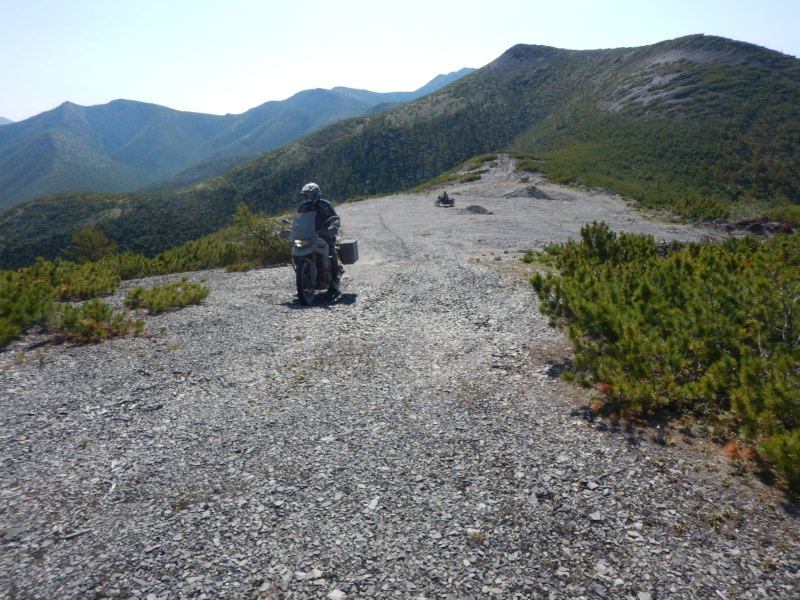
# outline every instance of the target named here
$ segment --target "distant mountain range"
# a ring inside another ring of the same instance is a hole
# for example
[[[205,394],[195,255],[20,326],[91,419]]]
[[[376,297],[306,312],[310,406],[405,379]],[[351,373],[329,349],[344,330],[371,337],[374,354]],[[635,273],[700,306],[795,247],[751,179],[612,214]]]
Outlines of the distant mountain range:
[[[65,193],[30,201],[0,213],[0,266],[7,268],[28,264],[38,256],[52,258],[64,250],[75,232],[88,227],[99,230],[125,250],[152,254],[228,226],[238,203],[275,215],[296,205],[298,187],[310,179],[322,184],[326,197],[336,202],[359,196],[397,192],[432,181],[447,182],[446,172],[477,155],[502,151],[518,154],[523,168],[538,169],[553,181],[601,187],[619,192],[649,208],[699,220],[769,211],[800,221],[800,60],[765,48],[713,36],[693,35],[643,47],[579,51],[532,45],[515,45],[491,63],[439,90],[391,110],[341,120],[208,179],[182,188],[140,193]],[[139,140],[135,137],[120,145],[120,155]],[[150,145],[153,155],[169,152]],[[145,129],[156,140],[159,132]]]
[[[475,70],[463,69],[446,75],[440,75],[415,92],[379,93],[342,87],[301,91],[287,100],[267,102],[242,114],[221,116],[179,111],[156,105],[127,100],[118,100],[102,105],[86,107],[67,102],[52,110],[0,129],[0,210],[26,199],[64,191],[133,191],[148,186],[159,188],[183,185],[215,175],[268,150],[279,147],[340,120],[399,106],[442,88]]]
[[[0,126],[10,124],[14,122],[4,117],[0,117]]]

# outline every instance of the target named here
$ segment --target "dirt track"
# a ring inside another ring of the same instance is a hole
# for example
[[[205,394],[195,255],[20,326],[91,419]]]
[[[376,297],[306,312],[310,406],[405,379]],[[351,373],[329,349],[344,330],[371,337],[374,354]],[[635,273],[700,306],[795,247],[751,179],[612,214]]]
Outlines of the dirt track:
[[[2,460],[0,593],[19,598],[637,598],[788,598],[798,590],[798,521],[776,495],[694,440],[669,445],[659,430],[622,431],[584,417],[582,393],[557,378],[568,352],[562,334],[549,328],[525,279],[515,276],[522,250],[575,237],[585,222],[603,219],[614,228],[651,233],[658,239],[700,239],[709,232],[644,220],[614,197],[523,180],[504,157],[480,181],[448,187],[457,207],[434,208],[432,194],[392,196],[338,207],[347,237],[358,238],[362,260],[348,268],[341,300],[303,309],[295,300],[290,267],[240,273],[202,272],[212,293],[203,305],[146,320],[150,337],[117,340],[91,347],[26,349],[26,339],[0,357],[0,389]]]

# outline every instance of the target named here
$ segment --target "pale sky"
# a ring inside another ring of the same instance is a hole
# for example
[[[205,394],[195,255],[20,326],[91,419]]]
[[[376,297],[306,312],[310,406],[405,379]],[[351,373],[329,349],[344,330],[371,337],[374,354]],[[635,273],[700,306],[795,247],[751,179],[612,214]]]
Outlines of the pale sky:
[[[380,92],[413,91],[439,75],[467,67],[482,68],[515,44],[538,44],[569,49],[591,49],[643,46],[699,32],[751,43],[798,57],[800,53],[800,0],[459,0],[395,0],[389,3],[372,0],[35,0],[0,0],[0,115],[16,122],[70,101],[88,107],[121,98],[153,103],[179,110],[217,114],[240,113],[270,100],[283,100],[304,89],[343,86]]]

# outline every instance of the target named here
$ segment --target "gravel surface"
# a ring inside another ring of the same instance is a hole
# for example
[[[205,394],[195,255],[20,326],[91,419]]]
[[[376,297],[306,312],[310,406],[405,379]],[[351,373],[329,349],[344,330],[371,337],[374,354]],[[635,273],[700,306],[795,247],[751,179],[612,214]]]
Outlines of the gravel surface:
[[[603,598],[798,598],[800,560],[797,513],[781,497],[703,441],[653,428],[618,426],[584,417],[588,395],[557,377],[570,355],[563,334],[548,327],[519,265],[522,251],[576,236],[584,223],[603,219],[614,228],[651,233],[658,239],[699,240],[709,232],[647,220],[610,194],[559,187],[518,174],[505,156],[480,181],[448,186],[455,208],[434,208],[436,194],[400,195],[340,206],[345,236],[359,239],[361,261],[347,268],[341,299],[304,308],[296,302],[290,266],[235,274],[216,271],[190,274],[212,290],[203,304],[160,316],[145,316],[148,334],[84,347],[38,346],[29,337],[0,355],[0,479],[0,596],[11,598]]]

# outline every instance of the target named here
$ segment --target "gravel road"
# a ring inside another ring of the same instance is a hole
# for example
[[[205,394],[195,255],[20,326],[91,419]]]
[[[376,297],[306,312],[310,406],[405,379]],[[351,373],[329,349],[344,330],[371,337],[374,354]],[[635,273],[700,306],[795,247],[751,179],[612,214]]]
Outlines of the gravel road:
[[[797,511],[708,444],[675,431],[620,426],[586,418],[587,393],[558,379],[569,352],[563,335],[548,325],[521,270],[520,252],[576,236],[584,223],[603,219],[616,230],[648,232],[658,239],[698,240],[711,232],[645,220],[612,195],[560,187],[515,173],[511,160],[502,156],[479,181],[448,186],[456,208],[434,208],[435,193],[401,195],[338,206],[346,237],[358,238],[361,260],[347,269],[340,301],[303,308],[296,303],[290,266],[234,274],[217,271],[190,274],[212,290],[204,304],[146,319],[148,334],[85,347],[36,346],[30,337],[0,355],[0,546],[0,596],[8,598],[245,598],[630,598],[636,600],[676,598],[799,598],[800,564]]]

